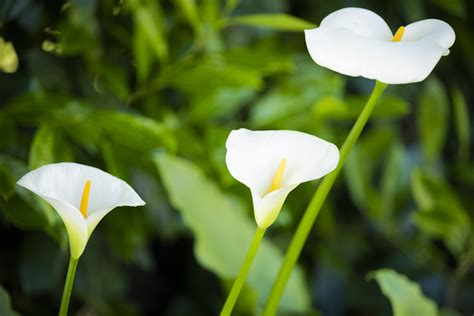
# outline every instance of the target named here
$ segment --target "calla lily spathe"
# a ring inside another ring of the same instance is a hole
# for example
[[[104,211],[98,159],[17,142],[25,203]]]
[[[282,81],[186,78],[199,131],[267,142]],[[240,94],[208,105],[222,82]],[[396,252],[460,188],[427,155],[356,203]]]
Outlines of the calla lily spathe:
[[[339,152],[336,146],[315,136],[295,131],[253,131],[245,129],[231,131],[226,143],[227,152],[226,157],[226,164],[231,175],[250,189],[253,202],[255,219],[259,228],[266,229],[275,221],[288,194],[301,183],[320,178],[335,169],[339,160]]]
[[[449,49],[455,41],[455,33],[451,26],[443,21],[435,19],[422,20],[400,28],[395,37],[385,21],[377,14],[369,10],[358,8],[346,8],[334,12],[324,18],[318,28],[305,31],[306,44],[311,57],[317,64],[343,74],[351,76],[361,76],[371,79],[375,79],[388,84],[401,84],[422,81],[430,74],[442,56],[449,55]]]
[[[18,185],[22,186],[38,195],[45,200],[58,212],[66,227],[69,236],[71,256],[76,260],[82,255],[88,240],[96,226],[105,215],[118,206],[138,206],[146,204],[135,191],[125,182],[99,169],[92,167],[75,163],[58,163],[43,166],[28,173],[18,181]]]

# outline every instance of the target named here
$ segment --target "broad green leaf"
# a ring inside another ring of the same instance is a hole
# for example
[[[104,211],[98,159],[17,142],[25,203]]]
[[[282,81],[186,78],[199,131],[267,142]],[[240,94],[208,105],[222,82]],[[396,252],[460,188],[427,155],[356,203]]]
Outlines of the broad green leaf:
[[[14,310],[11,303],[10,297],[8,293],[4,288],[4,287],[0,285],[0,315],[5,316],[20,316],[20,314],[15,311]]]
[[[221,191],[213,182],[205,177],[197,166],[190,162],[183,159],[163,154],[159,154],[154,158],[170,199],[174,207],[180,211],[187,226],[193,231],[195,238],[195,253],[199,263],[224,279],[235,278],[249,246],[256,227],[255,222],[245,214],[245,210],[237,200]],[[261,244],[255,260],[249,273],[247,284],[256,291],[258,304],[264,304],[282,261],[282,254],[268,239],[264,239]],[[309,300],[308,291],[300,269],[296,269],[291,276],[281,303],[281,309],[290,312],[305,312],[309,307]]]
[[[468,158],[470,146],[470,123],[469,112],[467,106],[466,101],[462,93],[458,88],[453,91],[453,105],[455,124],[457,135],[459,147],[459,157],[464,160]]]
[[[316,25],[310,22],[304,20],[300,18],[285,14],[279,13],[274,14],[264,14],[244,15],[231,18],[227,23],[227,25],[248,25],[253,26],[264,27],[284,31],[303,31],[306,29],[312,29],[316,27]]]
[[[444,88],[441,84],[439,80],[433,78],[426,81],[419,103],[418,117],[417,118],[418,132],[420,136],[423,155],[424,158],[427,162],[432,163],[438,159],[444,146],[447,135],[448,111],[448,99]]]
[[[438,316],[438,311],[436,303],[424,296],[418,284],[410,280],[405,276],[390,269],[381,269],[370,273],[369,277],[376,279],[384,295],[390,300],[394,316],[409,316],[413,315],[422,316]]]

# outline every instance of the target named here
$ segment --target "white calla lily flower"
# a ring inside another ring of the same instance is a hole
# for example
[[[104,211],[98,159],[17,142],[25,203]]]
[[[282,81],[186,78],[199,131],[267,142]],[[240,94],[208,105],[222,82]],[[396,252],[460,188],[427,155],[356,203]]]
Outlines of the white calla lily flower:
[[[288,194],[301,183],[320,178],[335,169],[339,160],[339,152],[336,146],[315,136],[295,131],[253,131],[245,129],[231,131],[226,143],[227,152],[226,157],[226,163],[229,171],[234,178],[245,185],[251,190],[255,219],[259,228],[266,229],[275,221]]]
[[[81,256],[94,229],[103,217],[116,207],[121,206],[140,206],[145,204],[138,194],[125,182],[99,169],[92,167],[75,163],[57,163],[43,166],[28,173],[19,180],[17,184],[33,192],[45,200],[57,211],[64,223],[68,233],[72,258],[77,260]]]
[[[455,33],[451,26],[443,21],[435,19],[422,20],[399,28],[394,36],[389,27],[381,17],[372,11],[360,8],[346,8],[334,12],[324,18],[318,28],[305,31],[305,37],[308,50],[312,58],[317,64],[343,74],[351,76],[360,76],[371,79],[375,79],[388,84],[401,84],[422,81],[430,74],[442,56],[449,55],[449,49],[455,41]]]

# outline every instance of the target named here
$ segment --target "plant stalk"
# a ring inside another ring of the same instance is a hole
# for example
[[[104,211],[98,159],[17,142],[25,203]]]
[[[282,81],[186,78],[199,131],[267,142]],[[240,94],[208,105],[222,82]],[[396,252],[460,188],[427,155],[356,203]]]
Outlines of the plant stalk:
[[[78,259],[73,259],[71,256],[69,263],[65,284],[62,297],[61,302],[59,313],[58,315],[61,316],[67,316],[69,304],[73,286],[75,274],[77,269]]]
[[[338,165],[335,170],[324,178],[318,188],[304,214],[296,231],[285,256],[284,260],[267,301],[263,314],[265,316],[275,315],[278,309],[279,304],[287,282],[294,267],[316,219],[322,207],[322,206],[343,166],[348,155],[359,137],[379,99],[388,84],[376,81],[374,88],[367,102],[351,130],[340,150],[340,159]]]
[[[223,316],[230,316],[242,288],[245,282],[245,280],[252,263],[258,249],[261,241],[265,233],[265,230],[257,228],[251,244],[249,248],[243,263],[237,276],[234,282],[230,292],[222,309],[220,315]]]

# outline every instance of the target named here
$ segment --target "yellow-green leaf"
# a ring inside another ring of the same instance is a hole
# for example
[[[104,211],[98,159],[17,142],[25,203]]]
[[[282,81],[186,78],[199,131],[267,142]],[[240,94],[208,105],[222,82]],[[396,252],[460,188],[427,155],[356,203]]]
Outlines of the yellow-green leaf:
[[[227,22],[227,25],[246,25],[262,27],[268,28],[276,30],[287,31],[303,31],[306,29],[311,29],[316,27],[316,25],[303,19],[292,16],[285,14],[280,13],[276,14],[264,14],[244,15],[235,17],[231,19]]]
[[[1,36],[0,39],[0,71],[2,71],[6,73],[15,73],[18,67],[18,58],[16,52],[12,43],[10,42],[5,42],[3,38]]]
[[[409,316],[413,315],[422,316],[438,316],[438,310],[436,304],[429,298],[425,297],[418,284],[410,280],[405,276],[390,269],[381,269],[371,273],[368,277],[375,278],[385,296],[390,300],[394,316]]]

